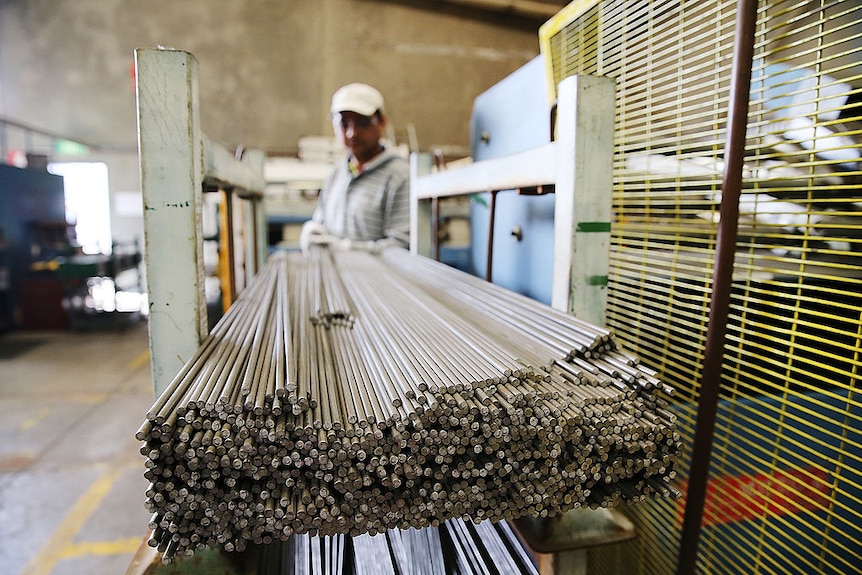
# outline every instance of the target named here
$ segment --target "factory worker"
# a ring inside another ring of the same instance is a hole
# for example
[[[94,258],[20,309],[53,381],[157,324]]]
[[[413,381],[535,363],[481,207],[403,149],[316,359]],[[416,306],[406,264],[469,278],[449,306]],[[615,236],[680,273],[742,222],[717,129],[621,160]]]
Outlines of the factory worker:
[[[330,111],[336,136],[342,140],[348,153],[346,157],[336,162],[325,178],[312,219],[303,226],[300,237],[300,246],[304,253],[310,244],[325,244],[344,249],[369,249],[375,251],[392,244],[408,247],[409,243],[409,165],[405,159],[385,146],[384,137],[387,119],[384,110],[384,100],[380,92],[367,84],[353,83],[342,87],[333,94]]]

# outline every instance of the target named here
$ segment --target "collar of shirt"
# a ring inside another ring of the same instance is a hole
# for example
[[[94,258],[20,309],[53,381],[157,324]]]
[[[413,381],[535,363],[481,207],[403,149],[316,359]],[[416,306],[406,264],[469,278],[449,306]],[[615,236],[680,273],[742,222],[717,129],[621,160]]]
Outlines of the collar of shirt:
[[[391,157],[392,153],[384,146],[379,153],[366,163],[360,166],[356,159],[351,155],[348,160],[348,169],[352,177],[355,178],[365,172],[375,168]]]

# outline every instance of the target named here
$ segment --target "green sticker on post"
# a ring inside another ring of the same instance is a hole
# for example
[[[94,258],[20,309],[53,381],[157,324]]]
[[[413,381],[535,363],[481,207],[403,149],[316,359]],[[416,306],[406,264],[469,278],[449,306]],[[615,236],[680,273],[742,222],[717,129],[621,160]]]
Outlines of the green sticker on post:
[[[595,275],[593,276],[589,276],[585,279],[587,279],[587,284],[591,286],[607,286],[609,281],[607,275]]]
[[[610,232],[611,228],[611,222],[578,222],[576,226],[576,231],[579,232],[589,233],[604,232]]]

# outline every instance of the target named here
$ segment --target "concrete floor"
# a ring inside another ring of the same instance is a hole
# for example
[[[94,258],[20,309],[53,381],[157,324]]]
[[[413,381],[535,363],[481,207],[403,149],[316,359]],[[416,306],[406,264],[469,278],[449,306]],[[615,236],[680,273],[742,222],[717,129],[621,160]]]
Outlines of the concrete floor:
[[[144,507],[146,481],[143,476],[144,460],[134,435],[153,399],[146,324],[144,320],[123,330],[35,332],[18,331],[0,335],[0,466],[0,575],[124,575],[146,536],[149,514]]]

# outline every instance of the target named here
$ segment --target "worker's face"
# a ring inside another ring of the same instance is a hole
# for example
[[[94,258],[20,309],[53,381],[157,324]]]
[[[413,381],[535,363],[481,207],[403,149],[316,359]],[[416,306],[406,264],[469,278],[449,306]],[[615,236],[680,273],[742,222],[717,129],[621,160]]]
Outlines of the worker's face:
[[[384,133],[385,125],[385,119],[382,115],[364,116],[355,112],[347,111],[333,115],[333,126],[337,135],[341,137],[344,144],[360,162],[365,162],[371,159],[379,152],[381,139]]]

